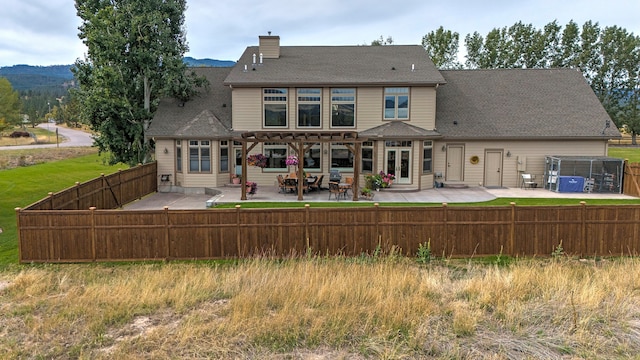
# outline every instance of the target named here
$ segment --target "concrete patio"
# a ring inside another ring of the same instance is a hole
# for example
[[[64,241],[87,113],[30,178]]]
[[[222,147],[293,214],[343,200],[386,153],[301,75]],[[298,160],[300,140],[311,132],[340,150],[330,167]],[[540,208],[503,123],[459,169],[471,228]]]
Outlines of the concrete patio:
[[[506,188],[492,189],[481,187],[457,188],[450,188],[444,187],[418,191],[402,191],[391,189],[386,189],[375,192],[374,200],[358,200],[362,202],[378,203],[393,202],[451,203],[490,201],[497,198],[562,198],[589,199],[637,199],[637,198],[621,194],[599,193],[558,193],[539,188],[535,189]],[[124,206],[128,210],[161,209],[167,206],[171,209],[202,209],[207,207],[208,203],[213,206],[226,203],[269,202],[273,201],[282,202],[299,202],[295,193],[281,193],[276,186],[259,186],[256,194],[248,197],[246,201],[241,200],[241,188],[232,186],[213,189],[218,195],[200,194],[166,193],[156,193]],[[301,202],[325,202],[330,201],[351,202],[353,197],[351,193],[344,199],[335,200],[333,195],[329,201],[329,191],[325,190],[306,192]]]

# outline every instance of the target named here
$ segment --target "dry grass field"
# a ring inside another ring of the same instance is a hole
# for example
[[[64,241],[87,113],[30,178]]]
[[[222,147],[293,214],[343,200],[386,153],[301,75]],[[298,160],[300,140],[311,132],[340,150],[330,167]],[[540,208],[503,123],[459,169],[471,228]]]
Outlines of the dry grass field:
[[[44,163],[93,154],[98,152],[97,148],[89,147],[76,147],[72,148],[48,148],[34,149],[12,150],[0,150],[0,170],[12,169],[17,167],[34,165]]]
[[[392,255],[351,258],[255,259],[234,263],[168,263],[109,265],[105,264],[22,266],[0,273],[0,352],[7,358],[155,359],[182,358],[252,359],[602,359],[636,358],[640,352],[640,263],[638,259],[579,260],[566,257],[515,261],[508,265],[482,264],[474,260],[442,259],[425,264]]]

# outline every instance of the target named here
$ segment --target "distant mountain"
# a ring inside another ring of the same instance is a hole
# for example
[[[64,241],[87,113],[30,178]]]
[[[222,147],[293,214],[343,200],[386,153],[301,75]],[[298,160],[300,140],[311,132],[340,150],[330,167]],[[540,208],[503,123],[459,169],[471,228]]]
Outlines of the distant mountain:
[[[8,79],[15,91],[27,91],[31,90],[38,91],[43,91],[66,92],[67,89],[75,85],[74,77],[71,71],[71,65],[36,66],[24,65],[13,65],[15,66],[0,67],[0,77],[4,77]],[[228,61],[209,59],[197,59],[190,57],[185,57],[184,62],[191,67],[230,67],[236,64],[232,61]]]
[[[193,67],[231,67],[235,65],[235,61],[229,61],[209,59],[208,58],[202,59],[195,59],[191,57],[184,57],[184,61],[188,66]]]
[[[69,65],[38,66],[22,65],[16,65],[7,67],[0,67],[0,77],[4,77],[8,79],[14,90],[19,91],[35,90],[50,91],[52,90],[57,92],[66,90],[69,86],[73,86],[74,78]]]

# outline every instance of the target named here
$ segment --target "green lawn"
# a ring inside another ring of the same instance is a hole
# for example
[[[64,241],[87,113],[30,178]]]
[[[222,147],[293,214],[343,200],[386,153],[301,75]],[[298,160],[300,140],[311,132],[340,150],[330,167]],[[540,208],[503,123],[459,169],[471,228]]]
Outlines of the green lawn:
[[[48,192],[56,192],[72,186],[77,182],[83,182],[99,176],[103,173],[108,174],[115,172],[119,169],[125,169],[126,165],[109,166],[104,164],[102,158],[97,155],[90,155],[81,157],[8,170],[0,170],[0,227],[2,231],[0,235],[0,265],[16,263],[18,258],[16,227],[16,215],[15,208],[27,206],[47,196]]]
[[[640,148],[634,147],[609,147],[609,156],[619,158],[627,159],[633,163],[640,163]]]

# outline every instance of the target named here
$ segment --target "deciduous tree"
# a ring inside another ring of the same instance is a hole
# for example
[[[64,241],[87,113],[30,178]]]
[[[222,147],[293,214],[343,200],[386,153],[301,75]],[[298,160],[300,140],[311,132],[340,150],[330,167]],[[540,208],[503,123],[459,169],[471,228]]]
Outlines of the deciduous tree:
[[[16,125],[20,124],[22,120],[21,107],[22,107],[19,95],[16,91],[14,91],[10,82],[6,78],[0,77],[0,122],[5,125],[3,126]]]
[[[206,84],[204,78],[197,77],[194,72],[188,72],[182,56],[188,49],[184,31],[185,0],[76,0],[77,15],[82,19],[79,36],[88,48],[85,60],[77,60],[73,70],[81,86],[76,94],[81,105],[81,115],[97,133],[96,142],[101,152],[108,152],[111,156],[110,163],[124,162],[130,164],[145,162],[149,159],[151,147],[145,140],[144,132],[150,121],[160,98],[170,95],[186,101],[196,93],[198,86]]]
[[[422,40],[422,45],[425,49],[436,67],[444,69],[461,68],[462,66],[457,59],[459,44],[459,34],[443,28],[441,25],[436,31],[433,31],[424,36]]]

